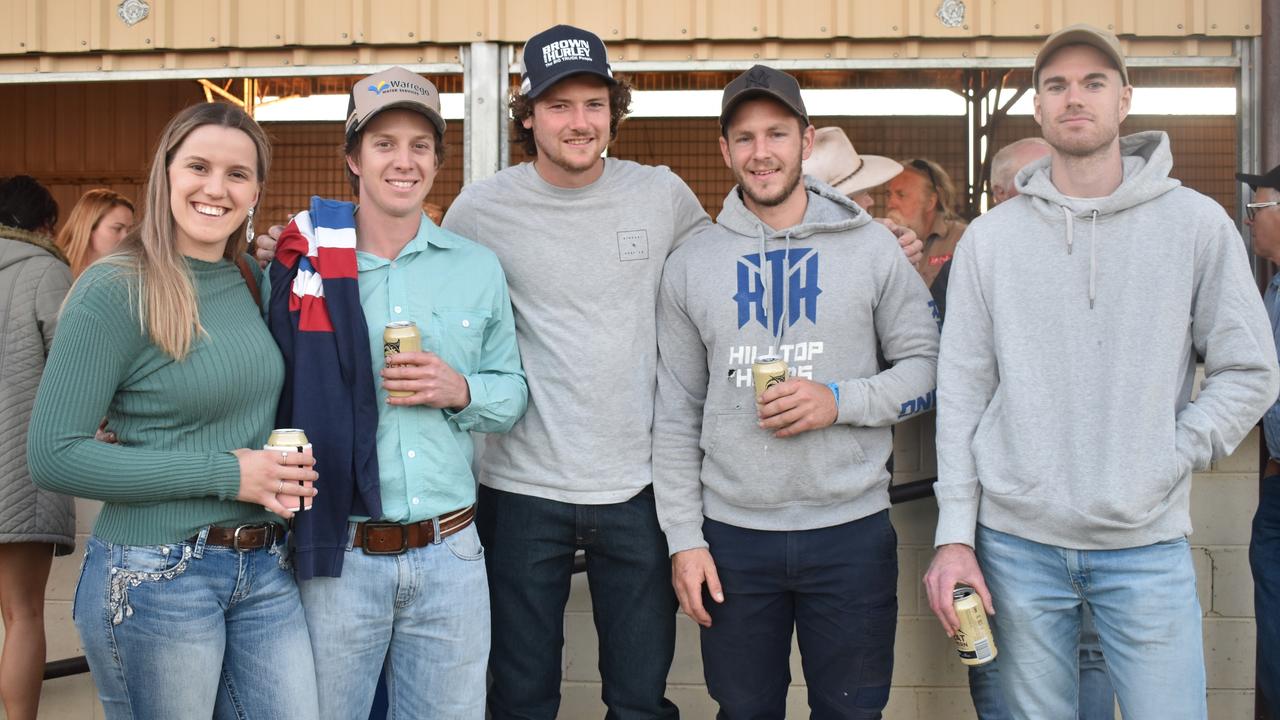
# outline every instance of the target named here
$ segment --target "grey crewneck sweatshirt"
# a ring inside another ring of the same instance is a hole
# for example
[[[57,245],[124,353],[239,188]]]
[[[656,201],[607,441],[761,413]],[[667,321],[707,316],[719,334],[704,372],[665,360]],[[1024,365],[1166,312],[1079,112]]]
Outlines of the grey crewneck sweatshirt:
[[[658,514],[671,553],[707,545],[702,534],[703,516],[741,527],[766,530],[805,530],[846,523],[888,508],[890,475],[884,466],[893,448],[889,425],[932,406],[939,333],[930,295],[891,233],[833,188],[806,177],[808,206],[802,223],[783,230],[771,229],[745,207],[736,188],[729,193],[717,223],[672,254],[663,277],[658,319],[660,358],[654,449],[654,483]],[[787,361],[793,375],[839,386],[838,419],[833,426],[780,440],[758,426],[751,371],[754,358],[777,352]],[[879,371],[876,347],[881,347],[891,368]]]
[[[449,209],[442,226],[491,248],[498,255],[508,280],[520,352],[529,385],[529,408],[508,434],[487,436],[481,459],[480,482],[496,489],[570,503],[599,504],[623,502],[652,482],[652,427],[657,356],[655,308],[663,264],[671,250],[710,220],[689,188],[670,169],[607,158],[602,176],[586,187],[573,189],[554,186],[542,179],[531,162],[511,167],[486,180],[467,186]]]
[[[1189,497],[1192,472],[1231,452],[1276,397],[1280,385],[1270,327],[1237,230],[1218,204],[1168,177],[1172,162],[1166,134],[1148,131],[1120,139],[1125,179],[1109,197],[1067,198],[1054,187],[1048,158],[1024,168],[1015,179],[1021,194],[971,223],[953,261],[939,363],[937,440],[939,479],[935,489],[940,511],[935,542],[973,544],[976,523],[1037,542],[1078,549],[1113,549],[1148,545],[1190,534]],[[1194,402],[1190,400],[1198,353],[1204,357],[1205,380]]]

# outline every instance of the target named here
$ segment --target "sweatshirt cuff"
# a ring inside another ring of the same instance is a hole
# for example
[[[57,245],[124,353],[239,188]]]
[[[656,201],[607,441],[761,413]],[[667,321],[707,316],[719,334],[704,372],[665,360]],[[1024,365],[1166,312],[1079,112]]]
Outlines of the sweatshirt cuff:
[[[978,498],[964,499],[938,497],[939,513],[934,544],[935,548],[948,544],[961,544],[974,547],[978,512]]]
[[[239,494],[240,488],[240,471],[238,458],[231,452],[216,454],[211,463],[209,479],[213,485],[216,497],[222,500],[235,500]]]
[[[685,550],[699,548],[707,548],[708,544],[703,537],[701,521],[681,523],[669,526],[665,530],[670,556]]]

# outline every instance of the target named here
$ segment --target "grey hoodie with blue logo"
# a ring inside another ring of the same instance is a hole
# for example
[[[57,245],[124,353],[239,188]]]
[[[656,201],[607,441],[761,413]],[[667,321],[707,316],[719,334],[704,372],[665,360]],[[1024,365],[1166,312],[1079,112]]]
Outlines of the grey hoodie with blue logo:
[[[891,233],[836,190],[805,177],[808,203],[803,222],[789,229],[772,230],[746,208],[735,186],[716,222],[670,255],[663,273],[658,308],[659,373],[654,429],[654,483],[658,516],[672,553],[707,545],[702,536],[703,516],[740,527],[767,530],[803,530],[832,526],[864,517],[889,507],[887,460],[893,448],[889,425],[932,407],[939,333],[929,293]],[[839,386],[838,420],[833,426],[780,440],[758,426],[751,372],[753,359],[769,354],[782,355],[793,375]],[[891,368],[879,371],[876,347],[881,347]]]
[[[1052,183],[1049,159],[1027,166],[1015,178],[1020,194],[970,224],[953,260],[939,368],[938,449],[939,480],[935,488],[940,512],[935,542],[974,544],[975,523],[1037,542],[1076,549],[1114,549],[1143,546],[1190,534],[1189,498],[1192,472],[1231,452],[1277,396],[1278,376],[1269,322],[1250,271],[1243,241],[1219,204],[1167,177],[1173,163],[1164,132],[1144,132],[1120,139],[1124,180],[1110,196],[1085,199],[1064,196]],[[1191,400],[1198,353],[1204,357],[1205,380],[1195,400]]]

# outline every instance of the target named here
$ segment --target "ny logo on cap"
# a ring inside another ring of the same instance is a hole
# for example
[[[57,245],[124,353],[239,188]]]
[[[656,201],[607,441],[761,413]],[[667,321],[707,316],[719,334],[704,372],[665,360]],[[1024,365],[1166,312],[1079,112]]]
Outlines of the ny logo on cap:
[[[746,77],[746,83],[747,87],[755,87],[767,89],[770,88],[769,75],[763,68],[758,67],[750,70]]]

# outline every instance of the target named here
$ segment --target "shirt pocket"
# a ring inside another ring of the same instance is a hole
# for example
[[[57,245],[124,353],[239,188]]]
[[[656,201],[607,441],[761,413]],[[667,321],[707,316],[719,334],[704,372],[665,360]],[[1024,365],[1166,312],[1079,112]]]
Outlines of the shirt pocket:
[[[488,309],[476,308],[439,308],[432,311],[432,322],[429,334],[431,344],[429,349],[441,357],[458,373],[468,375],[477,372],[480,367],[484,334],[492,314]]]

